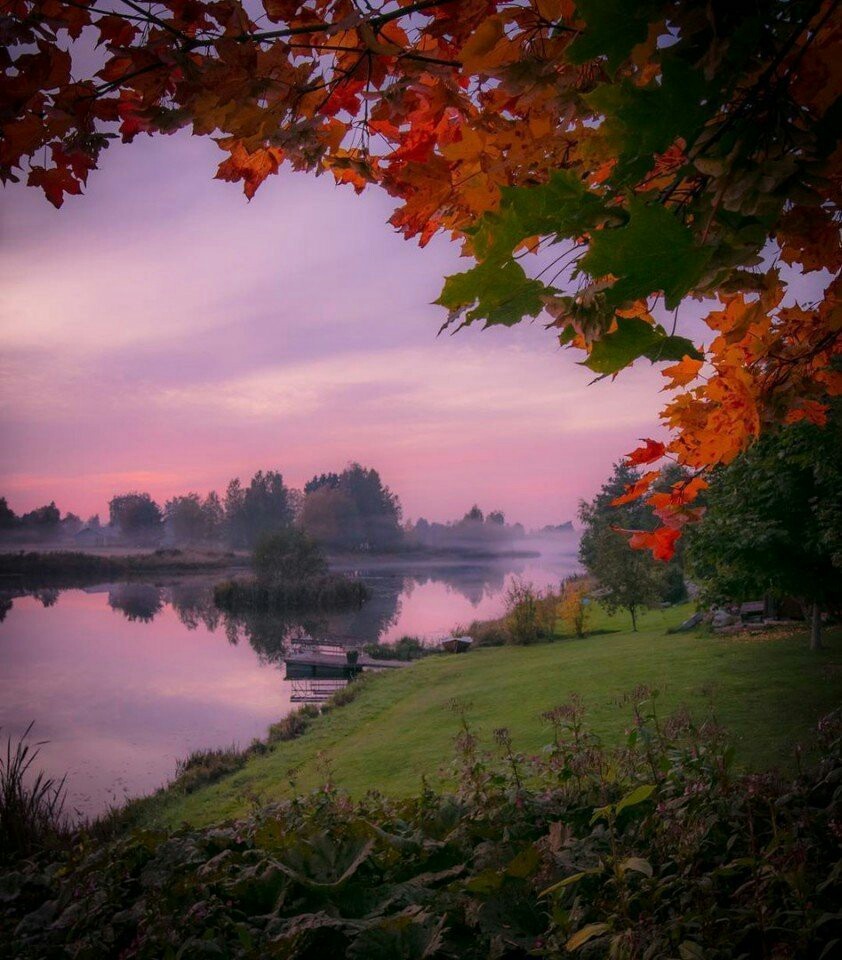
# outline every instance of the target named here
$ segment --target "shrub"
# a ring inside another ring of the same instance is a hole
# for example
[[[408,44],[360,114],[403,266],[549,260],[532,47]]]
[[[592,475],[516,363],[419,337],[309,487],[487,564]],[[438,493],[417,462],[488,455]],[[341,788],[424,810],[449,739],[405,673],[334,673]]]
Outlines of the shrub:
[[[368,643],[364,647],[364,652],[373,658],[378,659],[405,661],[418,659],[433,651],[424,645],[417,637],[403,636],[393,644]]]
[[[225,748],[212,748],[196,750],[183,759],[176,761],[176,775],[174,787],[190,793],[202,786],[216,781],[242,768],[248,759],[248,752],[240,750],[236,745]]]
[[[268,733],[268,743],[289,741],[298,738],[307,730],[313,720],[321,714],[318,707],[312,704],[306,704],[270,726]]]
[[[363,581],[335,574],[326,575],[305,580],[275,580],[269,581],[246,577],[231,579],[216,584],[214,588],[214,602],[218,608],[234,614],[247,612],[251,610],[336,610],[360,607],[370,596],[370,590]]]
[[[593,587],[593,582],[590,578],[582,577],[568,577],[562,584],[559,606],[559,614],[566,628],[580,638],[585,636],[590,613],[590,605],[588,595]]]
[[[451,630],[451,636],[471,636],[475,646],[497,647],[511,643],[512,639],[504,618],[495,620],[479,621],[473,621],[469,626],[465,627],[458,625]]]
[[[343,687],[335,691],[323,706],[323,711],[327,712],[333,709],[345,706],[354,701],[362,691],[364,686],[369,681],[364,675],[360,675]]]
[[[506,609],[505,620],[512,643],[519,645],[526,645],[536,642],[541,634],[541,620],[539,612],[540,596],[532,584],[518,579],[514,579],[509,587],[506,596]]]

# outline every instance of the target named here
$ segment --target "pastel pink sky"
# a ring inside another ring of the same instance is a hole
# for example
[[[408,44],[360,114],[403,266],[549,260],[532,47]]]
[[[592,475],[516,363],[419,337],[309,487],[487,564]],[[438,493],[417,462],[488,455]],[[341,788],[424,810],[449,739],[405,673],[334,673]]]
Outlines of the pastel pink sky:
[[[318,471],[340,469],[352,458],[377,469],[403,502],[405,516],[445,519],[460,515],[475,502],[533,526],[573,518],[579,498],[591,495],[617,459],[645,435],[656,435],[663,379],[649,364],[638,364],[618,381],[587,385],[592,378],[540,323],[436,337],[444,313],[434,305],[444,275],[466,268],[455,245],[440,237],[423,251],[387,226],[394,201],[374,189],[359,197],[330,180],[286,173],[267,181],[250,204],[236,186],[211,179],[220,155],[213,143],[182,135],[111,146],[82,198],[69,198],[58,212],[35,190],[16,187],[2,192],[0,330],[0,491],[18,513],[55,498],[62,510],[105,513],[112,493],[143,488],[161,501],[175,493],[223,488],[229,477],[277,468],[297,487]]]

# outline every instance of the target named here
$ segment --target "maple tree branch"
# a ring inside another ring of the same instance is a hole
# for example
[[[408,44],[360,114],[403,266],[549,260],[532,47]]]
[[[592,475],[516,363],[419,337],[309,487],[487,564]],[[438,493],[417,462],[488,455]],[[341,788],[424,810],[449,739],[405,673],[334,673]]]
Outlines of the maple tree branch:
[[[102,16],[117,16],[128,21],[130,21],[147,24],[149,22],[145,11],[140,15],[134,15],[123,12],[116,14],[114,10],[104,9],[72,0],[63,0],[64,5],[90,13],[96,13]],[[91,25],[96,26],[96,22]]]
[[[336,23],[320,22],[259,32],[238,34],[228,38],[238,42],[261,41],[315,33],[323,33],[337,28]],[[394,20],[403,18],[417,12],[458,2],[458,0],[418,0],[420,1],[384,14],[380,14],[364,21],[376,30]],[[188,42],[188,49],[215,44],[221,37],[201,40],[191,38]]]
[[[184,34],[162,19],[152,12],[151,7],[147,10],[130,0],[121,0],[122,3],[142,16],[147,23],[153,23],[181,40],[186,41],[190,39]]]
[[[324,50],[343,52],[352,52],[365,55],[374,52],[365,47],[323,44],[316,45],[304,43],[297,43],[293,42],[285,45],[291,49],[305,49],[317,52]],[[461,67],[460,61],[431,57],[411,51],[402,51],[398,53],[384,55],[393,57],[397,59],[404,59],[437,65]]]

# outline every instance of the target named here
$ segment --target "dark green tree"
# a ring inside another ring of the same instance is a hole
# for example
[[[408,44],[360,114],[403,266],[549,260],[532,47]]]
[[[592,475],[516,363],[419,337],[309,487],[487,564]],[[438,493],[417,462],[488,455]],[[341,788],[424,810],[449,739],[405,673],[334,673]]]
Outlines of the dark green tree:
[[[205,540],[205,519],[199,494],[195,493],[188,494],[174,497],[165,503],[164,518],[171,531],[173,539],[179,543],[197,543]]]
[[[762,595],[798,598],[811,622],[810,649],[822,648],[822,613],[842,608],[842,417],[838,401],[825,428],[805,423],[792,424],[764,438],[730,464],[716,472],[707,495],[707,510],[702,522],[690,530],[688,548],[693,575],[703,584],[704,596],[712,602],[749,600]]]
[[[667,565],[655,560],[649,552],[630,548],[625,537],[613,528],[652,530],[658,523],[650,508],[641,499],[618,507],[611,503],[639,478],[639,472],[621,462],[614,466],[613,473],[590,502],[580,501],[579,518],[584,527],[579,547],[579,560],[606,592],[602,601],[611,612],[624,608],[630,613],[633,630],[637,631],[637,616],[640,608],[664,599],[683,599],[684,589],[682,570],[674,561]]]
[[[150,542],[160,535],[163,516],[160,508],[147,492],[132,492],[113,497],[109,503],[109,522],[125,537],[133,541]]]
[[[301,581],[324,576],[327,572],[327,564],[323,554],[317,543],[303,531],[291,527],[286,529],[265,535],[259,539],[253,553],[252,565],[257,577],[264,581],[283,580]]]
[[[243,487],[238,479],[231,480],[227,488],[225,502],[225,522],[227,534],[232,545],[240,547],[253,547],[263,535],[279,531],[291,526],[294,516],[291,494],[278,471],[258,471],[252,478],[248,487]]]

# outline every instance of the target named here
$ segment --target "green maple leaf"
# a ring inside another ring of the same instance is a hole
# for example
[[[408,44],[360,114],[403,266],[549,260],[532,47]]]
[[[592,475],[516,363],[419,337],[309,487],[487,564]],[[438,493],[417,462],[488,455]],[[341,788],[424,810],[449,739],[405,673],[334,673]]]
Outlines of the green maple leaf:
[[[529,278],[518,264],[511,260],[502,264],[492,261],[486,261],[465,272],[447,277],[442,293],[436,303],[449,309],[452,314],[445,327],[464,313],[462,327],[476,320],[485,320],[485,326],[500,324],[510,326],[519,322],[526,316],[536,317],[541,311],[543,306],[542,297],[548,290],[540,281]]]
[[[557,238],[576,238],[591,230],[610,216],[601,198],[589,190],[577,174],[571,171],[554,171],[546,184],[532,187],[512,187],[503,189],[500,211],[482,216],[472,233],[476,253],[479,259],[503,259],[509,257],[513,249],[527,237],[552,235]]]
[[[662,329],[640,318],[617,318],[617,330],[604,336],[595,343],[588,358],[583,364],[595,372],[604,375],[615,374],[641,356],[653,361],[680,360],[685,354],[699,360],[701,355],[692,342],[685,338],[676,336],[667,336]]]
[[[596,278],[614,275],[618,280],[605,292],[611,302],[617,306],[646,297],[654,292],[663,291],[667,309],[673,309],[701,277],[712,251],[696,246],[691,232],[671,213],[660,205],[647,205],[636,197],[629,202],[629,222],[621,227],[599,231],[593,234],[589,251],[580,264],[581,270]]]
[[[567,49],[567,57],[574,63],[581,63],[602,57],[606,58],[608,69],[613,73],[635,46],[647,38],[649,22],[657,18],[663,5],[655,0],[636,0],[630,3],[625,0],[577,0],[576,6],[577,12],[586,22],[585,30],[571,42]]]
[[[602,84],[584,98],[592,108],[603,115],[605,136],[617,152],[619,161],[611,180],[616,183],[621,179],[635,184],[652,166],[654,155],[663,152],[680,137],[690,144],[695,140],[711,111],[709,86],[700,72],[674,58],[664,60],[661,77],[641,89],[628,81],[616,84]]]

